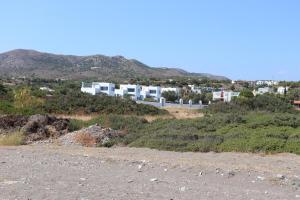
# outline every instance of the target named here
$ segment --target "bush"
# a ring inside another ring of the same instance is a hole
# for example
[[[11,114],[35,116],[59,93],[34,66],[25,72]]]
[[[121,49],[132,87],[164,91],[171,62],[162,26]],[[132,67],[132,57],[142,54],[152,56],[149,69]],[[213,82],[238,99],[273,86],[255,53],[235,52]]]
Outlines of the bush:
[[[47,113],[74,113],[79,112],[92,113],[92,112],[109,114],[126,114],[147,115],[151,115],[162,114],[166,113],[166,112],[155,107],[150,105],[138,104],[136,102],[129,99],[124,99],[117,97],[106,96],[104,95],[94,96],[75,91],[72,91],[64,95],[65,94],[61,94],[57,95],[49,99],[47,99],[43,108]]]
[[[166,91],[164,92],[163,92],[161,96],[165,98],[167,100],[165,101],[172,102],[176,102],[174,101],[178,100],[179,96],[177,95],[175,91]]]
[[[234,99],[229,103],[219,102],[210,105],[206,111],[209,113],[232,113],[236,112],[241,113],[246,113],[253,110],[258,111],[279,112],[292,112],[292,106],[284,99],[278,96],[277,96],[270,94],[266,94],[264,95],[258,95],[252,98],[239,97]]]

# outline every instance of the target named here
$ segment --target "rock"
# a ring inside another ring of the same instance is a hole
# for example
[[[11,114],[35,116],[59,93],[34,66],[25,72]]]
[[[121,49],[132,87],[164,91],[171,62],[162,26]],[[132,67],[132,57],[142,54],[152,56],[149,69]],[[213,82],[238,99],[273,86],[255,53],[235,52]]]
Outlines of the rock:
[[[39,115],[33,115],[29,117],[27,116],[8,116],[0,117],[0,134],[9,134],[13,133],[17,131],[21,131],[25,136],[26,143],[30,143],[34,141],[43,140],[54,137],[56,138],[68,132],[69,120],[65,119],[59,119],[53,116],[47,115],[43,115],[37,114]]]
[[[228,174],[228,176],[226,177],[230,178],[234,176],[235,176],[235,172],[233,171],[229,171]]]
[[[291,180],[291,184],[295,187],[298,188],[300,188],[300,179],[299,178],[295,178]]]
[[[3,130],[17,130],[23,127],[27,122],[29,117],[27,116],[19,116],[10,115],[6,116],[0,117],[0,129]]]
[[[100,128],[102,127],[97,125],[93,125],[86,128],[84,128],[80,130],[69,133],[60,138],[59,141],[64,145],[74,145],[91,146],[104,145],[104,146],[107,144],[114,138],[123,136],[123,133],[114,130],[109,128]]]
[[[257,176],[257,179],[262,181],[266,179],[265,178],[261,176]]]
[[[200,171],[198,175],[198,176],[202,176],[203,175],[203,171]]]
[[[149,180],[152,182],[155,182],[159,180],[157,178],[153,178]]]
[[[281,174],[277,174],[276,177],[277,178],[281,180],[283,180],[287,178],[285,176]]]
[[[185,192],[186,188],[184,185],[182,188],[181,186],[179,190],[182,192]]]

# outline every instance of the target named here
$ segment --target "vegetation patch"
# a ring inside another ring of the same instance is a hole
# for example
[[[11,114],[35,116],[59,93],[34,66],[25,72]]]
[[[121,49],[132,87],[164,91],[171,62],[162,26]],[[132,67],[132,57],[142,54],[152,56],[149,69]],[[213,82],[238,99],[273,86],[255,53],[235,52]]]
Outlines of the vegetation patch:
[[[14,146],[23,145],[25,142],[25,138],[22,132],[16,132],[12,133],[4,135],[0,135],[0,146]]]

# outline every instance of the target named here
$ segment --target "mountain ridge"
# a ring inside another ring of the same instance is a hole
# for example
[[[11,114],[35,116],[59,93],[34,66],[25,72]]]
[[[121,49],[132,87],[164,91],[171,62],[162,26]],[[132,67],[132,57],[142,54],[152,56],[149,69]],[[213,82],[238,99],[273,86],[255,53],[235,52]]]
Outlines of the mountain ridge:
[[[122,80],[133,78],[161,78],[184,77],[193,77],[206,78],[220,80],[230,80],[224,76],[220,76],[204,73],[191,73],[179,68],[151,67],[135,59],[128,59],[120,55],[113,56],[109,56],[98,54],[87,56],[81,56],[47,53],[29,49],[16,49],[4,53],[0,53],[0,76],[5,77],[19,77],[17,76],[33,77],[49,79],[73,79],[77,80],[92,79],[107,80],[111,79]]]

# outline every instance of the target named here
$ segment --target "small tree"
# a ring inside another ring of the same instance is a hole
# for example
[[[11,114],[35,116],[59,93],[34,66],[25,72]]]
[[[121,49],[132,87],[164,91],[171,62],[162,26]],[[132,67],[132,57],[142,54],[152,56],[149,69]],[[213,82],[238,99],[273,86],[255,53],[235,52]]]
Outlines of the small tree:
[[[255,97],[254,96],[253,92],[249,89],[243,89],[240,93],[240,97],[251,98]]]
[[[162,93],[162,97],[163,97],[167,100],[165,101],[175,102],[178,98],[178,96],[175,91],[166,91]]]

